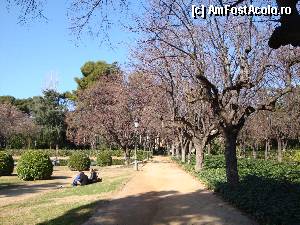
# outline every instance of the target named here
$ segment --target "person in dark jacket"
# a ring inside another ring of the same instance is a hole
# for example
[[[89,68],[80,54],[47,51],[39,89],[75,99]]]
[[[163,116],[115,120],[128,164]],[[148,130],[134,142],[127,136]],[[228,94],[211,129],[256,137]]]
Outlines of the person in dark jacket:
[[[83,173],[82,178],[80,183],[82,185],[80,186],[87,185],[89,184],[89,180],[87,175]]]
[[[79,172],[76,176],[73,181],[72,186],[78,186],[78,184],[80,184],[82,180],[82,177],[84,173],[81,171],[79,171]]]

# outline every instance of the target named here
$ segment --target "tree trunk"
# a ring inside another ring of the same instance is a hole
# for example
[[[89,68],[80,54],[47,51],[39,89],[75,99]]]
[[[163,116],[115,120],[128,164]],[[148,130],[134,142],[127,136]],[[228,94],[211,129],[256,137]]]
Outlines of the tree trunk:
[[[282,162],[282,141],[279,137],[277,140],[278,148],[278,152],[277,159],[278,157],[278,162]]]
[[[175,155],[176,153],[176,158],[179,159],[180,157],[180,144],[178,141],[176,144],[176,148],[175,151],[176,149]]]
[[[246,145],[244,141],[243,146],[241,153],[242,158],[246,158],[247,151],[246,150],[247,146]]]
[[[57,143],[56,145],[56,160],[58,159],[59,151],[59,147]]]
[[[185,145],[182,145],[181,143],[181,162],[184,163],[185,163],[186,159],[186,150]]]
[[[253,146],[252,154],[254,159],[258,158],[257,157],[257,144],[256,142]]]
[[[182,147],[181,154],[182,152],[181,156],[182,154],[181,160],[184,164],[186,161],[186,155],[188,148],[189,142],[190,141],[186,140]]]
[[[91,141],[91,149],[94,150],[95,148],[95,141],[93,141],[95,140]]]
[[[241,158],[245,158],[246,156],[246,145],[244,141],[242,141],[241,145],[240,143],[240,148],[238,152],[238,157]]]
[[[125,164],[128,166],[130,163],[130,151],[131,153],[130,149],[126,148],[124,152],[125,152]]]
[[[176,149],[174,142],[171,147],[171,154],[173,158],[175,155],[175,147]]]
[[[288,143],[287,139],[286,141],[282,140],[282,143],[283,151],[286,151],[287,149],[287,145]]]
[[[189,141],[189,145],[188,158],[188,164],[192,163],[191,162],[191,155],[193,144],[193,142],[191,141]]]
[[[224,131],[225,151],[226,172],[227,181],[230,185],[234,186],[238,184],[239,182],[239,178],[237,165],[236,148],[236,142],[238,134],[238,132],[237,131],[233,131],[230,129]]]
[[[269,159],[268,158],[268,154],[270,149],[270,146],[269,139],[266,140],[265,151],[265,160]]]
[[[203,145],[199,139],[194,138],[193,140],[196,151],[196,156],[195,171],[198,172],[202,170],[203,168],[204,154],[204,150],[205,144],[203,147]],[[203,140],[202,141],[203,143]]]
[[[27,149],[30,149],[31,147],[31,138],[27,138]],[[1,145],[0,144],[0,146],[1,146]]]
[[[207,145],[207,151],[208,149],[207,154],[210,155],[211,155],[211,145],[210,141]]]

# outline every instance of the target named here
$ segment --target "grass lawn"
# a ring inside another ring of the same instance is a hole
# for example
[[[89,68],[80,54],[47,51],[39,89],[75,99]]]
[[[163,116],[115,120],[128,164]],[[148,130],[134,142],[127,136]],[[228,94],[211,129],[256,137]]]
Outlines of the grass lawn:
[[[17,225],[24,224],[28,225],[33,224],[55,224],[59,225],[70,224],[74,225],[84,223],[92,215],[97,205],[105,204],[105,200],[111,196],[112,192],[117,190],[123,186],[130,178],[133,173],[129,169],[123,168],[113,168],[111,174],[109,168],[102,176],[103,178],[103,182],[81,187],[76,187],[74,188],[70,186],[52,190],[39,193],[31,197],[2,206],[0,212],[0,224],[15,224]],[[0,196],[2,190],[10,187],[10,185],[20,186],[24,185],[24,181],[19,181],[15,175],[11,177],[0,177]],[[38,183],[47,182],[49,181],[37,181]],[[4,201],[2,197],[0,201]]]

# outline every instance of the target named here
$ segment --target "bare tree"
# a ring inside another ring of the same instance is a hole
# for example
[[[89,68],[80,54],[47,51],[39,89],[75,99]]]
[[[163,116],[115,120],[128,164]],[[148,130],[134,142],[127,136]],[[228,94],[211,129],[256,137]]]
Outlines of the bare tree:
[[[139,73],[132,73],[127,82],[122,74],[115,74],[101,77],[95,84],[80,93],[77,101],[77,105],[75,111],[69,113],[67,117],[68,129],[68,136],[70,140],[78,144],[89,145],[94,148],[97,137],[102,137],[108,142],[113,143],[123,149],[127,160],[130,156],[130,151],[135,143],[135,139],[138,135],[138,144],[142,146],[148,135],[148,141],[153,141],[162,130],[161,123],[161,118],[168,118],[168,108],[164,106],[164,101],[163,92],[160,91],[160,86],[149,76]],[[135,131],[134,123],[138,119],[140,126]]]
[[[172,65],[165,65],[163,69],[175,68],[177,71],[176,76],[190,80],[197,84],[191,93],[190,102],[194,103],[203,101],[208,104],[217,125],[225,140],[225,153],[227,181],[234,186],[238,181],[236,150],[236,142],[238,134],[248,117],[253,113],[260,110],[271,110],[278,98],[291,91],[294,80],[295,72],[292,68],[298,61],[299,52],[291,52],[289,57],[283,57],[287,61],[283,62],[276,57],[280,53],[268,48],[264,39],[268,34],[268,28],[253,25],[247,17],[239,18],[230,17],[226,18],[214,17],[206,22],[193,21],[189,15],[190,4],[185,4],[181,1],[156,0],[151,2],[151,6],[140,27],[147,39],[142,43],[151,46],[151,50],[160,51],[160,56],[156,55],[153,61],[152,67],[157,66],[156,58],[165,58],[172,59]],[[250,28],[245,31],[244,26]]]
[[[123,76],[119,74],[113,74],[108,77],[104,76],[92,86],[83,91],[79,95],[76,108],[74,112],[70,112],[67,117],[68,129],[68,136],[70,140],[74,140],[79,144],[87,144],[87,140],[93,148],[96,137],[100,136],[104,138],[108,141],[115,144],[124,150],[126,158],[129,159],[130,155],[130,147],[134,142],[134,128],[133,123],[134,119],[129,104],[129,94],[125,84]]]
[[[128,14],[125,13],[130,11],[132,17],[138,16],[135,12],[128,10],[128,9],[133,2],[126,0],[120,0],[116,1],[108,0],[89,0],[85,1],[81,0],[71,0],[68,15],[70,19],[70,29],[78,38],[84,30],[91,34],[99,35],[103,38],[109,39],[110,35],[108,31],[112,24],[117,23],[128,26],[130,22],[125,22],[121,19],[128,19]],[[271,21],[280,22],[280,26],[275,28],[269,40],[269,46],[276,49],[282,46],[290,44],[294,46],[300,46],[300,36],[298,26],[297,26],[300,22],[300,16],[297,7],[299,0],[270,0],[263,3],[275,4],[279,7],[291,7],[291,14],[287,15],[281,15],[279,19],[275,18],[266,18],[266,21]],[[48,0],[7,0],[9,7],[13,3],[21,8],[21,12],[19,18],[20,22],[24,23],[31,19],[42,18],[47,19],[43,11],[44,7]],[[261,5],[263,1],[251,0],[214,0],[204,2],[204,3],[224,6],[226,4],[232,7],[238,6],[242,4],[252,4]],[[197,1],[182,1],[180,6],[185,7],[186,5],[197,4]],[[142,8],[146,1],[135,1],[135,4]],[[116,17],[111,16],[113,11],[118,16]],[[122,17],[123,13],[127,15],[127,17]]]
[[[14,106],[9,104],[0,104],[0,144],[5,144],[5,141],[13,135],[20,135],[25,138],[26,138],[27,143],[27,147],[30,148],[31,146],[32,139],[34,136],[39,130],[39,126],[37,126],[31,118],[26,114],[22,112]]]

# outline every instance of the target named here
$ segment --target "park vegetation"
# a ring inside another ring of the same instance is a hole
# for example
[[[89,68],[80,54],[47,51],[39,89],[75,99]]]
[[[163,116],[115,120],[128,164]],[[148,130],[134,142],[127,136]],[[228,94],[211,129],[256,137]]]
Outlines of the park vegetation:
[[[7,176],[12,174],[13,173],[14,165],[14,161],[12,155],[9,154],[4,152],[0,152],[0,176]]]
[[[193,156],[190,164],[183,163],[179,160],[175,160],[186,170],[205,183],[208,188],[213,190],[223,197],[227,201],[253,216],[260,224],[299,224],[300,219],[299,215],[300,209],[299,201],[300,189],[300,178],[299,174],[300,168],[300,164],[290,163],[279,163],[275,161],[268,161],[261,159],[242,158],[238,160],[238,164],[240,179],[240,185],[233,189],[226,182],[225,161],[223,156],[207,156],[204,161],[204,169],[197,173],[194,168],[195,160]]]
[[[79,152],[75,152],[77,153],[73,153],[69,158],[68,162],[68,166],[71,170],[76,171],[85,171],[90,169],[91,161],[89,157],[85,153]]]
[[[28,150],[23,154],[18,162],[17,169],[17,174],[19,178],[26,181],[50,179],[51,176],[53,172],[53,165],[48,155],[42,151]]]
[[[195,20],[189,15],[194,1],[166,0],[151,0],[146,6],[145,13],[135,18],[135,23],[131,29],[138,33],[140,38],[132,53],[133,71],[126,73],[115,63],[110,64],[103,61],[85,63],[81,69],[82,78],[74,78],[78,86],[76,90],[65,93],[59,93],[54,90],[44,90],[43,95],[27,99],[16,99],[10,96],[0,96],[0,144],[3,149],[27,149],[34,148],[51,149],[49,153],[54,155],[65,154],[69,156],[69,168],[76,170],[85,170],[89,168],[91,154],[97,157],[97,162],[100,166],[114,164],[113,152],[117,152],[119,157],[124,155],[124,161],[128,166],[134,148],[143,149],[138,156],[144,159],[146,153],[163,149],[185,165],[187,169],[206,182],[208,187],[220,193],[224,198],[253,215],[262,224],[299,224],[299,172],[300,154],[298,149],[300,145],[300,49],[287,44],[291,40],[279,40],[283,29],[287,29],[293,33],[295,28],[285,18],[281,18],[281,28],[273,29],[269,22],[261,23],[254,22],[252,17],[211,17],[206,20]],[[18,173],[24,179],[40,179],[40,175],[22,176],[23,172],[26,168],[26,154],[34,154],[30,151],[23,150],[25,155],[18,162]],[[293,12],[297,14],[294,19],[299,21],[299,13]],[[72,152],[61,148],[76,149]],[[282,1],[276,1],[277,5],[283,5]],[[50,166],[48,172],[43,178],[49,177]],[[139,127],[133,126],[138,121]]]
[[[258,148],[265,144],[265,158],[267,159],[272,146],[277,143],[277,157],[280,162],[289,141],[295,146],[299,137],[297,125],[298,116],[297,101],[299,93],[299,49],[287,46],[275,50],[270,48],[265,38],[273,34],[269,23],[255,23],[250,17],[210,17],[206,21],[193,19],[188,15],[193,2],[169,1],[155,0],[146,5],[146,13],[137,17],[132,29],[140,34],[138,45],[133,51],[133,71],[128,74],[121,70],[117,63],[109,64],[103,61],[85,63],[81,69],[82,77],[74,79],[78,85],[76,90],[61,94],[53,90],[45,90],[41,96],[21,100],[8,96],[1,97],[0,101],[1,125],[0,135],[2,148],[56,148],[98,148],[121,149],[124,153],[127,165],[130,161],[131,151],[137,144],[139,148],[158,149],[162,147],[171,149],[172,154],[181,155],[182,161],[190,160],[192,150],[195,149],[196,163],[194,168],[198,171],[203,169],[204,152],[216,138],[221,139],[225,157],[227,182],[233,186],[238,185],[239,181],[237,162],[237,148],[239,144],[243,150],[250,147],[255,157]],[[136,121],[140,122],[137,130],[132,124]]]

